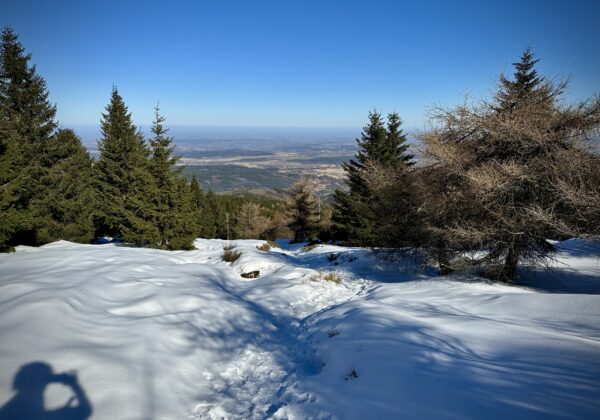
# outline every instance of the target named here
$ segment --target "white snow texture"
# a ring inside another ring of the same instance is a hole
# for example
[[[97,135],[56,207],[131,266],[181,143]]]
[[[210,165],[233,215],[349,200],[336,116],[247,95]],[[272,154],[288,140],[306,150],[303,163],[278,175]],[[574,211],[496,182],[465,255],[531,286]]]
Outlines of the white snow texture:
[[[18,247],[16,254],[0,254],[0,408],[6,412],[24,390],[15,380],[17,373],[34,361],[46,364],[57,374],[76,370],[79,384],[90,401],[93,419],[391,419],[600,418],[600,246],[575,240],[559,244],[564,248],[552,273],[530,271],[524,287],[503,285],[472,277],[441,277],[413,262],[385,262],[363,249],[324,245],[308,251],[297,246],[258,251],[263,241],[198,240],[194,251],[173,252],[127,247],[121,244],[81,245],[61,241],[38,248]],[[49,379],[39,387],[45,412],[63,407],[74,394],[67,384]],[[232,264],[222,261],[223,245],[234,245],[243,255]],[[334,272],[343,282],[326,281],[322,274]],[[260,270],[258,279],[243,279],[240,274]]]

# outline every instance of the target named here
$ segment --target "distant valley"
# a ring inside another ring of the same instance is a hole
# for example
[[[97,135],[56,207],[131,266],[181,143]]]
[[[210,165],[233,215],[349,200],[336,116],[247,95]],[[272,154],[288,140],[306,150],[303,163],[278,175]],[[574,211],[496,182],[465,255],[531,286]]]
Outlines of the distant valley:
[[[291,185],[302,176],[308,176],[316,180],[318,193],[325,197],[330,195],[334,189],[343,186],[344,172],[341,167],[341,163],[352,158],[356,151],[356,139],[360,134],[360,129],[320,129],[298,128],[296,129],[243,127],[206,127],[174,126],[169,134],[173,136],[177,155],[182,156],[178,165],[183,166],[183,174],[189,178],[196,176],[204,189],[222,193],[228,193],[280,198]],[[74,127],[93,156],[98,156],[96,140],[100,135],[97,127],[91,126]]]
[[[189,178],[196,176],[204,189],[220,193],[256,196],[272,198],[281,198],[285,196],[285,192],[299,177],[308,176],[317,182],[317,192],[324,198],[328,197],[336,188],[343,187],[345,174],[340,165],[354,156],[357,150],[356,138],[360,136],[360,128],[298,128],[250,127],[172,126],[169,133],[173,138],[176,148],[175,153],[181,157],[179,164],[185,176]],[[99,127],[88,125],[74,127],[93,157],[99,156],[96,141],[100,136]],[[142,131],[147,139],[151,137],[147,126],[141,126]]]
[[[243,150],[201,151],[181,152],[182,158],[180,162],[184,167],[183,172],[187,177],[196,176],[204,188],[219,192],[246,190],[262,191],[288,189],[290,185],[303,175],[311,177],[316,180],[318,186],[317,191],[323,195],[328,195],[336,188],[341,186],[343,182],[344,172],[341,167],[341,163],[352,158],[355,146],[342,144],[326,144],[318,147],[314,145],[306,145],[305,150],[289,151],[262,152]]]

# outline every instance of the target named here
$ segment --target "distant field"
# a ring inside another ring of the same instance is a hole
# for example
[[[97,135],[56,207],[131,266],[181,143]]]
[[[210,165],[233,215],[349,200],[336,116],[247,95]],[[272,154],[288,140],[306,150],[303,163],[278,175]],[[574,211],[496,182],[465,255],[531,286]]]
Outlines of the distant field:
[[[286,189],[299,178],[298,174],[283,173],[275,168],[253,168],[237,165],[189,165],[184,167],[183,173],[186,177],[190,178],[195,175],[205,190],[211,189],[216,192],[222,192],[232,190],[236,190],[260,188]]]
[[[252,157],[273,155],[273,152],[252,150],[242,149],[224,149],[220,150],[198,150],[184,151],[179,153],[186,158],[201,159],[214,158],[236,156]]]
[[[250,167],[232,164],[211,164],[209,165],[185,165],[183,171],[183,175],[190,179],[194,176],[198,179],[203,189],[218,192],[235,192],[240,193],[246,190],[254,190],[253,195],[264,195],[257,192],[267,191],[264,196],[273,196],[273,190],[286,190],[303,175],[311,177],[317,181],[317,192],[323,196],[328,196],[337,188],[342,187],[343,183],[341,179],[332,174],[314,168],[302,169],[286,169],[278,167]]]
[[[302,163],[309,164],[337,165],[341,165],[342,163],[354,158],[354,156],[322,156],[324,157],[306,158],[301,158],[289,159],[288,162]]]

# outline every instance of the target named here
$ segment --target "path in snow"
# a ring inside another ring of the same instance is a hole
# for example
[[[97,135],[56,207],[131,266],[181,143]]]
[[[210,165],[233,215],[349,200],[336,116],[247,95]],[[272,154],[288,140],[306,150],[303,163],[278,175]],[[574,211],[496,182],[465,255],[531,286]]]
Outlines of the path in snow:
[[[347,286],[309,280],[317,267],[329,265],[324,257],[312,260],[301,251],[262,252],[256,249],[263,241],[198,241],[196,252],[170,252],[120,247],[112,245],[90,246],[60,242],[39,248],[21,247],[16,254],[0,256],[1,283],[0,296],[2,346],[0,350],[0,403],[10,398],[10,383],[18,368],[36,360],[48,362],[59,372],[76,369],[93,405],[96,418],[179,418],[191,415],[200,418],[263,418],[284,408],[304,404],[303,412],[319,417],[327,413],[309,407],[315,398],[301,386],[301,378],[319,373],[322,364],[306,341],[298,339],[304,318],[324,308],[350,299],[360,288],[360,281]],[[235,244],[244,254],[232,265],[220,261],[224,244]],[[49,405],[59,406],[68,392],[57,384],[51,384]],[[260,269],[260,280],[245,280],[239,274]]]

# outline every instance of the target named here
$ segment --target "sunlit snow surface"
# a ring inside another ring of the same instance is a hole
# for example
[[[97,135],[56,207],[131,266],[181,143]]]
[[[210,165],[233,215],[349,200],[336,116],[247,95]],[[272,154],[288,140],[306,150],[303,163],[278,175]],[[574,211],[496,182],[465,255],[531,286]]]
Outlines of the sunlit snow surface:
[[[35,361],[47,363],[57,374],[75,369],[97,419],[265,419],[506,418],[600,418],[600,247],[585,241],[566,241],[553,273],[529,272],[523,286],[498,285],[471,277],[436,277],[433,272],[408,261],[392,263],[378,259],[366,250],[323,245],[307,252],[297,246],[263,252],[256,249],[263,241],[196,240],[197,251],[169,252],[114,245],[79,245],[61,241],[39,248],[18,247],[16,254],[0,254],[0,407],[18,395],[12,381],[21,368]],[[45,411],[63,406],[73,394],[69,387],[53,381],[43,388]],[[243,255],[233,264],[222,262],[223,245],[233,244]],[[336,272],[343,284],[317,280],[316,272]],[[244,279],[239,274],[260,270],[259,279]]]

